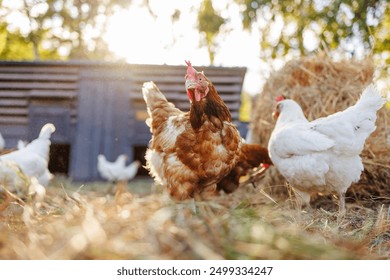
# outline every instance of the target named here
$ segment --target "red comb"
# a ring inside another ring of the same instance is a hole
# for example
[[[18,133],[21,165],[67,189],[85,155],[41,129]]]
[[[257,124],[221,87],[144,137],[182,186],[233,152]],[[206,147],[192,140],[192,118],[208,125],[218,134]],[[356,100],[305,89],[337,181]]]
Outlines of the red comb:
[[[279,102],[285,99],[285,98],[282,94],[280,97],[279,95],[276,99],[276,102]]]
[[[187,64],[187,76],[190,77],[195,77],[196,71],[192,66],[191,62],[190,61],[186,61],[185,59],[185,63]]]

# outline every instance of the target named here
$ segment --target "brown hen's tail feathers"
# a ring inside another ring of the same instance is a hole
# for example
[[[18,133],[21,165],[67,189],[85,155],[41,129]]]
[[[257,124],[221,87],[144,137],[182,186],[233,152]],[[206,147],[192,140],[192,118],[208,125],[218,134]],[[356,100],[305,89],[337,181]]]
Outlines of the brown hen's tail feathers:
[[[261,163],[266,164],[272,164],[272,162],[270,158],[268,153],[268,149],[263,147],[259,144],[243,144],[241,150],[240,160],[244,160],[245,161],[253,168],[258,167]]]
[[[236,190],[239,186],[240,177],[247,175],[252,169],[260,166],[260,164],[272,164],[270,157],[269,159],[268,149],[263,147],[258,144],[243,144],[241,149],[240,156],[236,165],[227,176],[222,179],[217,185],[217,190],[224,190],[225,193],[230,193]]]
[[[151,82],[145,82],[143,85],[142,89],[143,97],[148,107],[153,107],[153,105],[160,101],[161,102],[168,102],[165,96],[164,96],[156,85],[153,81],[149,81]]]
[[[147,106],[147,110],[149,117],[146,121],[146,123],[152,130],[153,122],[157,126],[168,119],[169,116],[177,115],[183,112],[178,109],[173,104],[168,101],[164,95],[155,84],[155,83],[151,81],[144,83],[142,89],[143,97]]]

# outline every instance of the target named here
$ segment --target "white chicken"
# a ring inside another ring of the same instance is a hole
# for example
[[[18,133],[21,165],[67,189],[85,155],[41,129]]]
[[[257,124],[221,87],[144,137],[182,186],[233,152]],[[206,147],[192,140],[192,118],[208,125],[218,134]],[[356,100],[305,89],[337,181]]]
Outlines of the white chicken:
[[[101,177],[111,182],[115,183],[116,188],[115,193],[116,200],[119,201],[119,197],[124,194],[128,194],[127,189],[127,183],[134,178],[140,166],[141,165],[139,161],[133,161],[130,165],[126,166],[127,156],[123,154],[118,156],[115,162],[109,162],[104,155],[100,154],[98,157],[98,163],[97,165],[98,171]]]
[[[50,140],[51,135],[55,130],[55,126],[51,122],[42,127],[38,138],[34,140],[21,149],[0,156],[0,161],[2,166],[18,166],[23,173],[23,174],[29,177],[36,177],[39,183],[46,187],[53,176],[48,169],[49,154],[51,141]],[[6,181],[12,184],[20,176],[14,167],[10,168],[0,168],[0,179],[2,182]]]
[[[130,165],[126,166],[127,156],[123,154],[118,156],[115,162],[109,162],[104,155],[100,154],[98,157],[98,161],[97,168],[99,173],[101,177],[107,180],[112,182],[121,181],[128,181],[134,178],[137,172],[140,165],[140,161],[133,161]]]
[[[309,204],[311,194],[320,192],[325,193],[337,193],[339,197],[339,207],[340,213],[345,213],[345,193],[352,183],[359,181],[363,166],[362,161],[359,155],[362,151],[367,138],[375,129],[376,113],[386,101],[371,84],[364,91],[357,103],[343,111],[309,122],[306,118],[301,108],[295,101],[288,99],[279,101],[274,112],[274,117],[278,119],[271,135],[268,147],[270,156],[273,163],[297,193],[299,201]]]
[[[97,163],[97,169],[99,173],[102,178],[112,182],[117,180],[116,175],[118,172],[118,170],[120,170],[124,168],[126,163],[127,157],[126,155],[119,155],[115,161],[113,162],[108,161],[104,155],[100,154],[99,154],[97,158],[98,162]]]

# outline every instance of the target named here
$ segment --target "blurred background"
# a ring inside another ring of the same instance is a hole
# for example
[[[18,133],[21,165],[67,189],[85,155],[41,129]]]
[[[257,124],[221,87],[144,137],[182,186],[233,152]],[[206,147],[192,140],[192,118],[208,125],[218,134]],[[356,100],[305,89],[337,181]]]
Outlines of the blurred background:
[[[165,0],[0,0],[0,60],[3,64],[1,97],[5,100],[0,104],[1,130],[9,147],[15,146],[18,139],[31,141],[45,122],[53,122],[58,129],[53,139],[52,151],[60,144],[58,154],[70,158],[72,152],[74,160],[64,160],[64,173],[69,174],[68,168],[96,176],[96,154],[101,153],[108,154],[111,160],[121,153],[130,154],[130,158],[142,158],[151,134],[144,124],[146,110],[139,90],[144,81],[152,79],[159,84],[180,109],[188,109],[188,100],[182,100],[181,89],[183,70],[184,60],[191,60],[194,65],[203,66],[206,73],[212,75],[230,109],[244,138],[251,115],[251,102],[259,94],[270,75],[281,69],[287,61],[324,52],[334,61],[371,58],[374,64],[374,79],[379,89],[389,88],[390,36],[390,2],[385,0],[358,1],[324,0],[197,0],[191,1]],[[86,162],[86,149],[83,145],[91,127],[100,128],[99,133],[95,132],[95,144],[88,153],[90,160]],[[93,76],[95,64],[100,62],[121,65],[140,65],[135,67],[100,70],[100,74]],[[222,68],[212,70],[213,66],[233,68],[220,85],[216,79],[223,74]],[[117,119],[123,126],[114,131],[108,120]],[[120,104],[127,104],[129,91],[132,97],[130,105],[119,111]],[[9,61],[25,61],[33,63],[12,65]],[[82,170],[76,163],[89,167],[91,171]],[[168,65],[175,68],[159,68],[152,65]],[[58,65],[59,60],[77,64]],[[105,80],[110,75],[120,83]],[[122,144],[115,142],[111,139],[125,139]],[[134,114],[128,120],[129,107]],[[134,131],[131,135],[125,135],[125,130]],[[106,122],[107,129],[100,129]],[[57,64],[41,64],[47,61]],[[107,106],[109,98],[113,105]],[[92,95],[95,103],[90,102]]]
[[[119,196],[112,196],[113,182],[104,182],[98,171],[98,155],[103,154],[111,163],[120,155],[127,155],[128,163],[138,160],[144,165],[146,151],[151,135],[145,121],[147,114],[140,87],[146,81],[154,80],[168,99],[181,109],[188,110],[190,105],[184,90],[185,60],[190,60],[197,70],[204,70],[229,108],[241,134],[245,137],[250,118],[253,134],[266,144],[274,125],[271,118],[275,97],[285,93],[301,103],[311,119],[337,112],[353,104],[373,76],[376,86],[384,92],[390,92],[390,1],[385,0],[67,0],[0,0],[0,135],[4,136],[2,147],[12,153],[21,139],[25,143],[36,139],[44,123],[53,123],[57,129],[51,138],[49,169],[55,176],[37,204],[27,187],[19,197],[0,195],[0,259],[357,259],[390,258],[389,158],[390,144],[390,101],[378,116],[377,131],[368,144],[363,158],[365,167],[360,183],[351,188],[347,195],[348,215],[340,220],[332,210],[335,205],[333,197],[319,195],[313,202],[314,209],[304,212],[296,211],[295,198],[276,169],[270,169],[255,190],[250,184],[242,186],[232,195],[222,195],[211,203],[189,201],[177,205],[165,199],[160,188],[154,187],[146,169],[140,167],[134,181],[130,179],[129,192]],[[26,153],[18,158],[24,161]]]
[[[98,60],[148,64],[183,64],[183,59],[191,59],[196,65],[244,66],[248,68],[243,90],[250,94],[258,93],[271,71],[279,69],[292,58],[324,50],[330,53],[333,58],[361,58],[371,54],[379,70],[378,77],[389,75],[390,49],[390,3],[385,0],[374,1],[338,0],[201,0],[188,1],[172,0],[164,1],[156,0],[0,0],[0,60]]]

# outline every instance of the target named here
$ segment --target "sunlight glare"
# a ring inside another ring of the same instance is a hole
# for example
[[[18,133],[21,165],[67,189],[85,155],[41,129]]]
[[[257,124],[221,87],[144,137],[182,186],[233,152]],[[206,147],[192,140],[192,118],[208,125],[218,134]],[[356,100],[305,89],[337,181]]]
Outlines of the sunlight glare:
[[[164,63],[160,58],[164,56],[161,49],[154,47],[160,45],[157,36],[154,36],[156,27],[146,8],[138,8],[138,7],[130,10],[118,12],[111,18],[105,38],[109,45],[110,50],[117,54],[118,56],[125,57],[129,62],[136,63]]]
[[[120,57],[124,58],[128,63],[143,64],[159,64],[184,65],[184,60],[191,60],[194,65],[209,65],[210,61],[207,48],[200,45],[201,37],[196,27],[197,23],[197,13],[193,6],[200,5],[201,1],[182,1],[176,0],[164,1],[150,0],[150,8],[156,16],[152,16],[146,7],[139,4],[133,4],[129,9],[116,12],[109,20],[108,28],[104,38],[108,43],[110,50]],[[263,83],[265,68],[259,57],[260,52],[259,35],[255,32],[243,31],[238,5],[226,0],[215,8],[228,7],[229,14],[224,15],[227,19],[225,28],[230,31],[216,37],[217,49],[214,62],[216,66],[244,67],[248,69],[244,84],[245,90],[250,93],[258,93]],[[172,22],[171,16],[176,10],[180,10],[180,16],[177,23]]]
[[[172,5],[172,1],[150,1],[152,12],[159,11],[155,19],[153,18],[146,7],[133,5],[130,9],[119,11],[110,18],[108,28],[104,38],[108,43],[110,50],[130,63],[155,64],[184,64],[184,59],[189,59],[196,60],[197,64],[208,64],[207,50],[199,48],[199,34],[194,27],[196,16],[190,12],[189,2],[185,1],[180,1],[181,13],[180,24],[174,25],[171,21],[171,16],[175,9]]]

